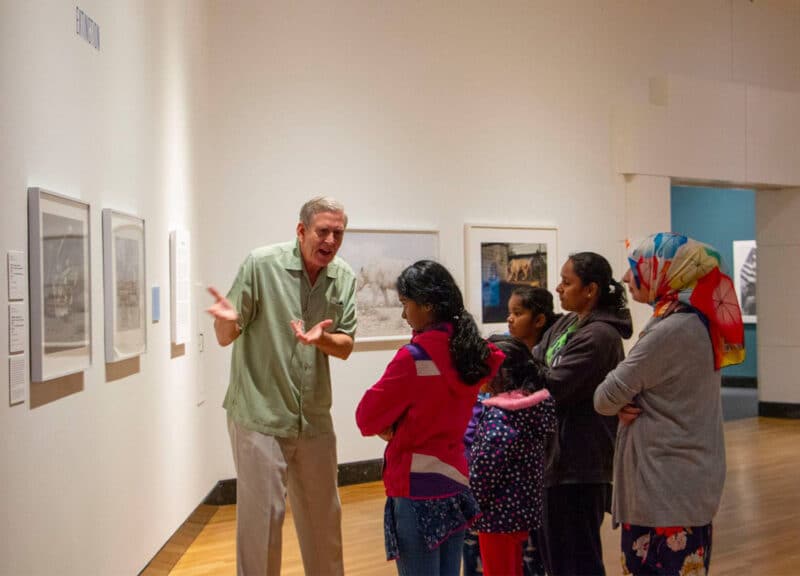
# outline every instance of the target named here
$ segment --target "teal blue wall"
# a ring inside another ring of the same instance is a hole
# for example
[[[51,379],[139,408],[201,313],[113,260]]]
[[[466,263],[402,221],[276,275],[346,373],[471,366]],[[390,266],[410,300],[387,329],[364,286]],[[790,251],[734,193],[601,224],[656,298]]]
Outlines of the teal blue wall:
[[[755,194],[754,190],[674,186],[671,190],[671,231],[685,235],[714,246],[720,252],[727,273],[732,273],[733,261],[732,241],[737,240],[755,240]],[[722,374],[729,376],[757,378],[756,324],[745,324],[746,361],[742,364],[724,368]]]

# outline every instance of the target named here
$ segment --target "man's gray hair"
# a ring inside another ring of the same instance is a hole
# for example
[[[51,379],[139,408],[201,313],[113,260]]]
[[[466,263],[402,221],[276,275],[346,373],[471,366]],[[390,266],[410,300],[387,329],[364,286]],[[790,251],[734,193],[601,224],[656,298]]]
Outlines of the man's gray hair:
[[[300,220],[306,228],[310,228],[313,217],[317,214],[325,212],[343,213],[345,226],[346,228],[348,219],[345,213],[343,204],[336,200],[330,197],[319,196],[311,199],[304,204],[300,211]]]

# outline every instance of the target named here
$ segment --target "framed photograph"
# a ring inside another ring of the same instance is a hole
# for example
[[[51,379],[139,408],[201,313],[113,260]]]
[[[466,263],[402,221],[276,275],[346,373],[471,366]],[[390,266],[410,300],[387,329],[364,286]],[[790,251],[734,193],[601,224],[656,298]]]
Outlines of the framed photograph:
[[[497,226],[468,223],[465,227],[465,251],[466,297],[467,307],[486,336],[507,331],[507,303],[514,288],[521,285],[540,286],[554,293],[558,282],[557,253],[557,231],[556,227]]]
[[[756,240],[733,241],[733,250],[734,272],[733,276],[734,286],[741,309],[743,322],[748,323],[757,323],[756,304],[757,256]]]
[[[402,310],[396,290],[396,280],[404,268],[418,260],[425,259],[438,260],[439,250],[438,230],[405,230],[348,228],[338,254],[351,266],[357,277],[357,304],[358,324],[356,341],[372,341],[410,339],[411,329],[401,315]]]
[[[103,234],[105,356],[106,362],[111,363],[140,355],[146,351],[146,291],[145,268],[145,224],[143,219],[105,208],[102,215]]]
[[[91,325],[90,206],[86,203],[35,187],[28,189],[29,218],[31,382],[40,382],[83,371],[91,365]]]

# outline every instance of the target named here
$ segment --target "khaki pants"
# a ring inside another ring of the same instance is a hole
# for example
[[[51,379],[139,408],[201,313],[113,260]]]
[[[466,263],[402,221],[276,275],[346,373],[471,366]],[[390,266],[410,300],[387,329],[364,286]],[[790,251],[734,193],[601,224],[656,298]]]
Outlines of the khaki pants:
[[[343,574],[341,523],[341,510],[337,486],[336,438],[334,434],[307,438],[278,438],[243,428],[229,417],[228,426],[237,475],[237,576],[279,576],[281,567],[282,529],[285,513],[287,488],[306,576],[338,576]]]

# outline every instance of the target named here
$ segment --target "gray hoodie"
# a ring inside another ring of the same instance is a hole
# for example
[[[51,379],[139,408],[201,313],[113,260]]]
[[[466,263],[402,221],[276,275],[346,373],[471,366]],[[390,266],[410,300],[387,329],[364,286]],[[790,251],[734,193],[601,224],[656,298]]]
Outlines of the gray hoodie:
[[[628,309],[616,310],[597,309],[583,319],[553,360],[547,375],[547,387],[556,402],[557,430],[550,438],[546,451],[545,486],[584,483],[611,483],[612,477],[613,457],[617,418],[602,416],[594,410],[593,401],[594,391],[607,374],[624,358],[622,339],[632,335],[632,320]],[[534,356],[544,361],[547,350],[578,318],[573,312],[561,318],[551,327],[534,350]]]

